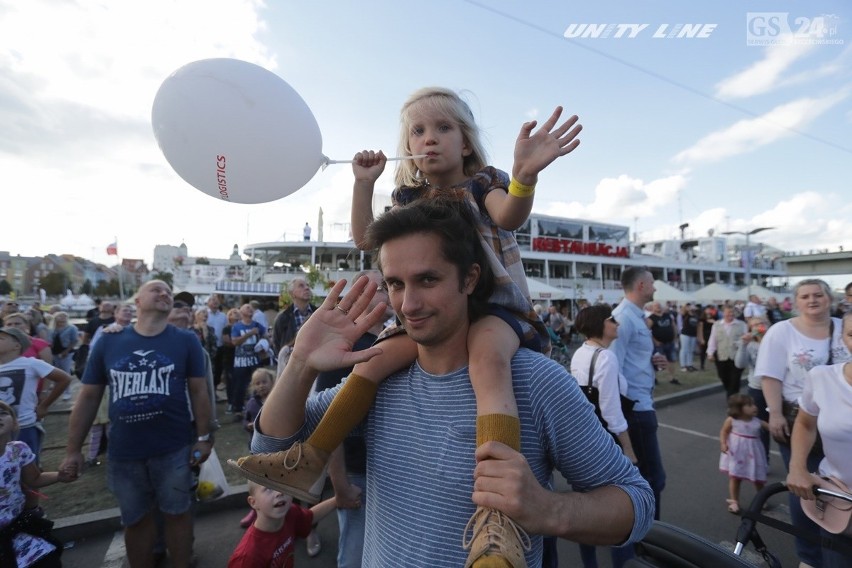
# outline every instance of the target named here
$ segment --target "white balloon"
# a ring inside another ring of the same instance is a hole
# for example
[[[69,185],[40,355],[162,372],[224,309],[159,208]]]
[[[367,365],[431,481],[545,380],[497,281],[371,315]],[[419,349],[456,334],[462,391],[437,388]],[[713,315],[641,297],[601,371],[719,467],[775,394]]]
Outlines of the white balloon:
[[[152,110],[152,125],[157,142],[170,165],[188,183],[212,197],[235,203],[262,203],[280,199],[303,187],[315,174],[323,162],[321,132],[311,110],[297,92],[281,78],[262,67],[240,60],[221,58],[196,61],[183,66],[164,80],[155,97]]]

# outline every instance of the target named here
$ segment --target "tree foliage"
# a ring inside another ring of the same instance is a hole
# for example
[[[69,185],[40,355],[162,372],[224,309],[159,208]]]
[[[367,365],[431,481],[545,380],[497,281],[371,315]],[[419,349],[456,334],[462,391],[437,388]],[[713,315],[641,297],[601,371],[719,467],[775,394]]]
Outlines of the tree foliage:
[[[69,285],[69,282],[67,276],[64,272],[58,271],[60,272],[52,272],[40,278],[40,287],[44,289],[47,295],[52,296],[65,296],[66,290]]]
[[[152,279],[159,280],[163,281],[171,287],[173,287],[173,273],[158,271],[152,274]]]

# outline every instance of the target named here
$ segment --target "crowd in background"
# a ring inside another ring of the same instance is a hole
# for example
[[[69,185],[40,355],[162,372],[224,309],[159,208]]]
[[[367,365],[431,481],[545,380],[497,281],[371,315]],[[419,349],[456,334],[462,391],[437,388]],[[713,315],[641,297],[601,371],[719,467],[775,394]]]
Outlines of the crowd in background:
[[[770,437],[778,441],[786,468],[798,451],[791,445],[791,431],[770,418],[771,408],[797,403],[804,387],[789,393],[789,369],[768,374],[765,351],[771,349],[783,362],[786,345],[771,328],[784,322],[799,326],[797,322],[832,321],[831,336],[840,336],[840,318],[852,311],[852,282],[841,299],[833,303],[826,285],[827,300],[817,309],[797,296],[765,300],[753,295],[748,302],[732,301],[708,305],[646,302],[643,315],[654,342],[654,353],[663,355],[669,364],[656,370],[667,369],[670,382],[680,384],[676,374],[704,370],[708,361],[713,361],[727,396],[738,395],[745,372],[748,400],[756,408],[755,419],[768,426],[757,432],[768,464]],[[269,385],[258,387],[256,369],[274,369],[280,357],[285,360],[299,327],[315,309],[306,283],[301,281],[290,284],[294,302],[283,310],[261,310],[258,301],[226,306],[222,297],[212,294],[204,304],[196,304],[194,296],[185,292],[175,295],[170,323],[194,331],[211,365],[213,404],[227,402],[226,413],[249,429],[263,395],[268,393]],[[37,301],[22,311],[19,303],[11,299],[0,306],[3,329],[17,329],[26,337],[20,341],[22,356],[40,360],[36,406],[43,403],[34,422],[36,437],[29,441],[37,463],[43,427],[39,426],[48,406],[60,396],[70,399],[72,382],[82,377],[88,352],[105,331],[131,325],[135,304],[97,301],[97,307],[86,314],[86,323],[72,321],[68,314],[55,307],[44,311]],[[613,307],[600,302],[578,306],[576,316],[571,305],[534,305],[556,345],[573,346],[581,335],[588,341],[577,349],[585,357],[570,368],[579,382],[590,381],[598,359],[598,373],[619,373],[616,361],[596,355],[617,337],[617,327],[609,327]],[[106,445],[108,420],[104,404],[92,428],[87,466],[101,465],[98,457]],[[632,461],[636,462],[622,415],[611,413],[609,426]],[[841,341],[829,340],[839,356],[823,361],[813,358],[812,364],[841,363],[850,358]],[[796,495],[790,495],[794,523],[805,526],[808,522],[801,512]],[[822,457],[811,452],[808,471],[818,471]],[[797,544],[804,563],[812,557],[806,542]],[[312,555],[319,552],[318,536],[307,542]],[[735,498],[727,499],[731,512],[739,511]],[[246,400],[254,405],[250,416],[244,416]],[[36,510],[39,502],[30,496],[26,504]],[[809,366],[797,381],[804,384]],[[623,382],[614,392],[626,392]],[[277,373],[273,371],[264,376],[272,380]],[[603,405],[612,409],[615,402]],[[775,383],[784,384],[783,392]]]
[[[708,360],[714,362],[729,408],[720,433],[721,456],[718,468],[729,477],[728,512],[740,514],[740,482],[749,480],[760,490],[767,480],[771,438],[777,443],[787,475],[791,521],[796,530],[826,542],[851,544],[852,525],[836,527],[819,522],[821,512],[805,513],[817,498],[813,486],[849,493],[852,479],[852,364],[852,283],[847,284],[844,297],[836,302],[828,285],[820,279],[805,279],[795,286],[792,298],[763,300],[754,294],[747,303],[731,302],[706,306],[687,304],[679,306],[646,301],[643,314],[653,342],[656,374],[669,369],[670,382],[680,385],[673,370],[679,365],[681,373],[695,372],[695,358],[703,371]],[[570,344],[569,323],[586,338],[572,358],[571,371],[596,407],[602,423],[616,439],[626,455],[643,471],[641,454],[636,462],[637,437],[627,427],[635,414],[629,392],[637,370],[618,367],[608,354],[614,341],[622,341],[622,329],[627,322],[625,310],[617,314],[606,303],[582,308],[573,323],[552,306],[539,312],[544,320]],[[795,537],[800,566],[851,566],[850,557],[802,536]],[[597,567],[593,548],[581,548],[584,568]],[[624,553],[612,548],[613,566],[624,565]],[[634,303],[652,298],[652,293],[634,298]],[[747,393],[741,393],[743,372],[746,376]],[[826,507],[824,500],[810,510],[820,511]],[[654,487],[654,476],[645,476]]]

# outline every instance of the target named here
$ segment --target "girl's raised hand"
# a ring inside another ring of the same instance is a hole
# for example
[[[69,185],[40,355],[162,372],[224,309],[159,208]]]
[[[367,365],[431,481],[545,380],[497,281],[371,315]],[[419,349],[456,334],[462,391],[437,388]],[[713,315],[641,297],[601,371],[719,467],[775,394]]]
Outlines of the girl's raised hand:
[[[354,154],[352,165],[353,171],[356,181],[375,182],[383,172],[383,171],[388,160],[381,150],[377,152],[365,150]]]
[[[514,163],[512,175],[520,183],[526,185],[535,185],[538,173],[559,157],[566,155],[576,149],[580,142],[577,138],[582,129],[582,125],[577,124],[578,118],[575,114],[557,127],[557,123],[564,109],[560,106],[556,108],[552,115],[547,119],[535,133],[532,132],[537,124],[535,120],[522,125],[516,144],[514,152]]]

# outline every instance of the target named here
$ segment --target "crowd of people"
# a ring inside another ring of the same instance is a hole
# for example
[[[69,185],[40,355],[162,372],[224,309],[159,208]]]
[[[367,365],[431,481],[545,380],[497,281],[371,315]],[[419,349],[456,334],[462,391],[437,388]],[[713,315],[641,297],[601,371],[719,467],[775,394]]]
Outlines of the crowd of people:
[[[829,475],[849,485],[848,441],[831,433],[840,427],[819,411],[822,404],[837,412],[850,402],[843,386],[852,335],[852,287],[847,298],[834,306],[828,286],[820,280],[804,280],[794,289],[793,317],[770,320],[768,305],[754,297],[745,310],[738,306],[683,306],[676,310],[666,307],[682,350],[694,345],[689,356],[659,349],[652,316],[664,311],[661,304],[653,301],[653,277],[643,268],[624,272],[625,299],[614,309],[606,304],[584,307],[570,324],[586,341],[575,351],[570,372],[580,387],[593,386],[600,392],[598,418],[629,462],[635,465],[653,490],[653,516],[658,519],[665,476],[658,444],[651,392],[661,368],[676,364],[687,370],[699,357],[702,337],[707,337],[708,360],[714,361],[729,400],[729,413],[720,433],[720,469],[730,477],[729,512],[740,512],[739,487],[744,480],[761,487],[766,480],[771,433],[790,472],[792,522],[818,534],[820,529],[802,512],[799,497],[816,498],[809,489]],[[251,303],[223,311],[220,297],[214,295],[201,307],[189,293],[177,294],[167,312],[169,290],[164,284],[151,283],[157,292],[148,304],[102,302],[83,332],[72,334],[67,314],[58,311],[43,318],[15,310],[15,301],[4,304],[0,339],[0,377],[4,384],[24,376],[18,401],[7,398],[17,391],[12,387],[2,390],[9,410],[0,409],[0,430],[15,420],[15,438],[27,446],[8,445],[6,459],[37,469],[42,433],[39,423],[52,403],[65,393],[75,374],[76,349],[88,345],[88,360],[99,363],[84,378],[69,438],[69,459],[56,474],[40,472],[19,477],[24,501],[9,510],[31,522],[38,517],[38,500],[30,490],[54,481],[70,482],[86,466],[97,464],[98,447],[106,442],[109,400],[91,397],[97,367],[113,368],[102,360],[116,358],[95,347],[105,339],[108,345],[122,328],[148,321],[147,313],[161,307],[167,321],[196,337],[201,366],[184,369],[185,377],[198,377],[205,390],[190,389],[191,405],[207,404],[215,414],[215,402],[227,402],[226,412],[253,434],[255,422],[276,381],[276,356],[262,364],[256,345],[265,338],[284,358],[293,350],[298,330],[320,306],[313,305],[307,283],[296,279],[288,285],[295,303],[279,313],[271,328],[285,330],[277,341],[256,318]],[[366,521],[367,458],[364,434],[357,432],[331,453],[329,471],[336,497],[312,510],[290,502],[285,491],[260,499],[261,486],[252,486],[249,515],[241,523],[252,528],[261,514],[260,531],[271,524],[268,508],[277,503],[314,519],[296,535],[314,539],[316,520],[337,508],[340,529],[339,566],[363,555]],[[377,270],[361,273],[377,290],[365,312],[385,301],[386,310],[353,346],[356,351],[369,349],[393,315],[383,274]],[[167,501],[162,512],[167,530],[190,531],[185,508]],[[812,566],[836,566],[822,557],[831,554],[801,538],[796,546],[803,563]],[[214,440],[215,418],[199,430],[195,413],[184,417],[197,441],[188,447],[205,449],[203,438]],[[322,373],[314,388],[320,392],[333,387],[350,373],[345,368]],[[121,439],[155,439],[151,432],[126,433],[111,426],[109,436]],[[56,556],[49,532],[36,548],[49,563]],[[631,547],[611,547],[613,565],[622,565],[631,554]],[[124,518],[131,542],[138,536],[131,527],[156,523],[131,516]],[[596,566],[594,545],[580,545],[584,566]],[[157,538],[128,549],[157,556]],[[74,456],[88,434],[89,456],[83,463]],[[138,509],[139,490],[127,496],[127,510]],[[53,365],[57,357],[72,359],[68,373]],[[126,357],[137,342],[111,348]],[[813,384],[812,377],[823,377],[830,388]],[[740,372],[745,374],[747,393],[741,394]],[[802,422],[799,435],[792,435],[794,421]],[[696,342],[684,341],[684,327],[689,338],[695,329]],[[109,454],[119,463],[125,456]],[[128,492],[117,484],[113,491]],[[246,385],[240,375],[248,371]]]
[[[320,305],[313,304],[309,284],[299,277],[288,284],[289,303],[271,321],[250,302],[225,308],[216,294],[202,306],[158,279],[143,283],[130,306],[103,301],[79,334],[63,312],[53,313],[50,325],[15,315],[13,301],[3,306],[0,348],[0,436],[7,444],[0,468],[10,473],[0,552],[23,566],[56,566],[61,552],[26,495],[28,490],[55,482],[71,482],[99,461],[82,456],[84,442],[107,446],[109,488],[118,501],[129,565],[152,568],[166,553],[174,567],[193,566],[193,489],[198,468],[213,454],[220,401],[229,417],[249,431],[251,453],[232,462],[250,481],[245,534],[229,561],[231,567],[292,566],[294,539],[306,538],[310,555],[320,552],[315,522],[337,509],[340,529],[338,566],[557,567],[556,537],[578,542],[584,567],[597,566],[596,547],[608,547],[614,567],[624,565],[661,511],[666,480],[653,395],[659,372],[678,385],[676,373],[694,370],[695,350],[714,363],[731,405],[720,434],[723,470],[732,477],[729,510],[736,512],[741,478],[763,483],[766,467],[739,462],[758,445],[735,440],[765,427],[778,444],[790,475],[792,521],[810,531],[797,499],[814,499],[811,486],[827,475],[849,486],[851,387],[852,315],[832,319],[830,291],[822,280],[805,280],[795,289],[795,318],[754,298],[738,312],[734,306],[685,306],[680,311],[654,301],[654,276],[647,267],[627,267],[620,276],[625,298],[615,306],[589,306],[571,320],[550,305],[546,314],[531,305],[514,232],[530,215],[538,173],[577,148],[581,126],[558,107],[544,123],[525,122],[517,138],[511,175],[487,164],[471,109],[454,91],[431,87],[414,93],[401,112],[400,161],[395,175],[394,207],[374,219],[371,196],[388,160],[382,151],[362,151],[354,157],[352,228],[356,246],[375,251],[378,270],[363,272],[353,282],[337,281]],[[65,457],[56,473],[38,470],[39,421],[71,383],[73,373],[80,381],[69,421]],[[848,561],[804,543],[796,549],[808,566],[849,566]],[[570,343],[574,331],[585,336],[568,369],[549,357],[557,341]],[[568,493],[553,490],[553,472],[559,472],[573,488]],[[750,395],[740,395],[742,370],[748,370]],[[321,500],[329,471],[335,497]],[[761,422],[763,399],[769,415]]]
[[[846,287],[844,299],[835,303],[829,286],[820,279],[804,279],[794,286],[792,303],[782,311],[774,297],[765,302],[753,295],[747,305],[726,304],[703,307],[686,304],[679,311],[670,305],[668,319],[659,302],[651,302],[654,283],[647,270],[631,283],[631,268],[621,277],[626,297],[609,316],[610,306],[596,305],[581,309],[574,322],[587,341],[575,352],[571,367],[578,382],[596,386],[600,418],[628,456],[634,459],[655,492],[658,519],[661,493],[666,481],[654,435],[657,422],[646,416],[644,426],[635,420],[644,411],[653,412],[652,402],[646,395],[653,386],[653,375],[679,359],[682,371],[689,372],[696,358],[713,361],[728,402],[728,412],[720,432],[720,470],[729,476],[728,512],[740,513],[740,484],[746,480],[761,489],[767,480],[770,437],[777,442],[788,477],[792,525],[814,537],[796,537],[796,549],[802,566],[850,566],[849,557],[817,544],[819,536],[845,539],[819,526],[803,512],[801,500],[815,500],[814,485],[847,491],[852,477],[852,465],[849,461],[852,425],[848,411],[852,409],[852,282]],[[671,320],[661,327],[680,327],[680,358],[674,355],[675,345],[658,348],[676,334],[657,335],[653,332],[662,319]],[[606,347],[628,362],[613,373],[607,357],[600,357],[597,369],[593,355]],[[581,549],[585,567],[597,566],[592,550]],[[619,549],[613,549],[613,566],[623,565]],[[619,404],[619,396],[635,403],[632,407]],[[747,393],[742,393],[742,373],[746,374]],[[648,373],[653,352],[655,370]],[[625,420],[630,443],[624,441]],[[631,355],[639,356],[634,367]]]

